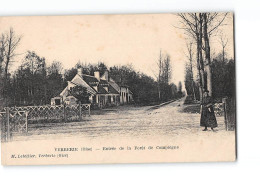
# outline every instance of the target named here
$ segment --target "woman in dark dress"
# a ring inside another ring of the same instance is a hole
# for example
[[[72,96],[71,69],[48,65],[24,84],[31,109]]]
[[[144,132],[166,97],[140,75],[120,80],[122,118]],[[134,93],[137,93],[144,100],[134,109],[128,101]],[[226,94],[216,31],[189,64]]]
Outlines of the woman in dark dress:
[[[201,126],[205,127],[203,131],[207,131],[207,127],[209,127],[213,130],[211,131],[215,131],[214,128],[218,126],[213,107],[212,98],[209,96],[208,91],[205,91],[203,96],[203,100],[201,104],[201,115],[200,126]]]

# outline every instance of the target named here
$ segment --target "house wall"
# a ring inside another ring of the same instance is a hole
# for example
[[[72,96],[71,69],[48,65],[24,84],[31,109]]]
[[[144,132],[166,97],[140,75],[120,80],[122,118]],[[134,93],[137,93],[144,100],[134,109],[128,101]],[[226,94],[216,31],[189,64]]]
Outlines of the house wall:
[[[126,95],[127,89],[124,87],[120,87],[120,104],[125,104],[126,102]]]
[[[127,87],[120,87],[120,104],[127,104],[132,102],[133,101],[133,97],[132,94]]]
[[[133,102],[133,97],[132,93],[129,93],[129,103]]]
[[[78,73],[72,80],[71,82],[75,83],[84,87],[88,89],[87,90],[93,94],[96,94],[96,92],[82,79],[80,75],[79,77]]]

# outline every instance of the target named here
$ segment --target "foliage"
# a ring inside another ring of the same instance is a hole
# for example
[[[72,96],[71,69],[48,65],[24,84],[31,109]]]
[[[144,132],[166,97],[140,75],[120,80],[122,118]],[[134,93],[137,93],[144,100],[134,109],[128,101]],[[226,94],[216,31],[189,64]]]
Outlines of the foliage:
[[[62,66],[61,68],[61,63],[54,62],[48,67],[46,67],[45,58],[38,56],[34,51],[28,51],[23,61],[21,66],[16,70],[14,75],[10,80],[5,92],[8,98],[8,105],[41,105],[49,103],[51,98],[57,95],[62,91],[63,87],[62,88],[63,82],[61,72]]]
[[[188,96],[189,94],[190,96],[190,97],[193,101],[196,98],[196,100],[199,100],[200,98],[199,91],[199,87],[198,83],[196,83],[193,79],[192,70],[191,72],[191,67],[187,64],[185,68],[185,78],[184,85]],[[194,99],[194,94],[195,92],[195,97]],[[194,91],[194,93],[192,92]],[[193,89],[194,87],[194,90]]]
[[[87,90],[87,89],[81,86],[75,86],[74,88],[73,86],[69,92],[69,95],[71,95],[78,99],[78,101],[80,101],[82,103],[90,103],[89,101],[89,97],[90,95]]]
[[[218,56],[213,59],[211,63],[212,73],[212,87],[213,91],[212,92],[212,96],[215,100],[216,101],[221,101],[221,99],[225,97],[234,98],[235,96],[235,64],[233,59],[225,59],[223,60],[222,54],[219,54]],[[191,84],[191,80],[190,75],[191,75],[190,71],[187,66],[185,74],[185,88],[187,92],[188,95],[192,95]],[[197,82],[194,82],[195,87],[195,91],[196,97],[199,97],[199,90]]]
[[[235,98],[235,64],[233,59],[227,60],[226,58],[223,63],[223,60],[220,54],[216,59],[213,60],[212,65],[212,70],[213,90],[213,98],[218,99],[225,97]]]

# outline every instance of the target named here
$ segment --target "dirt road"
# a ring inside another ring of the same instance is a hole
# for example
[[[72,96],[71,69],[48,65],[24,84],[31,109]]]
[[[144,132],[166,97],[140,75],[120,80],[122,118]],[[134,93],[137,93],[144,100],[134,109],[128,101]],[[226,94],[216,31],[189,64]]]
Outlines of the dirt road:
[[[33,125],[29,125],[29,132],[27,136],[15,136],[14,140],[40,139],[51,138],[69,137],[78,136],[91,138],[104,137],[108,136],[109,137],[115,136],[120,137],[129,137],[142,138],[155,136],[181,136],[191,134],[201,134],[201,128],[199,122],[200,116],[197,114],[184,113],[180,111],[183,107],[183,99],[181,99],[153,110],[151,107],[121,107],[117,109],[108,110],[104,115],[93,115],[89,117],[84,117],[84,120],[80,122],[62,123],[57,123]],[[220,131],[224,131],[224,117],[218,117],[217,120],[219,125],[218,130]]]
[[[207,131],[205,133],[199,125],[200,115],[198,114],[183,113],[182,109],[184,109],[183,100],[179,100],[155,109],[150,107],[139,107],[123,106],[108,110],[102,115],[91,115],[91,117],[85,117],[83,121],[79,122],[46,124],[30,125],[28,135],[15,136],[12,141],[2,144],[2,149],[5,153],[3,161],[7,163],[24,164],[25,159],[14,160],[10,157],[14,154],[32,154],[55,153],[55,147],[62,147],[91,148],[91,152],[70,152],[70,157],[66,159],[53,159],[25,160],[31,164],[63,164],[96,163],[124,163],[155,162],[178,162],[234,161],[236,157],[235,131],[225,131],[224,126],[224,117],[217,117],[218,125],[217,132]],[[104,151],[103,148],[118,148],[122,147],[127,148],[130,146],[131,150]],[[154,147],[154,150],[143,150],[141,149],[150,146]],[[178,150],[163,149],[169,146]]]

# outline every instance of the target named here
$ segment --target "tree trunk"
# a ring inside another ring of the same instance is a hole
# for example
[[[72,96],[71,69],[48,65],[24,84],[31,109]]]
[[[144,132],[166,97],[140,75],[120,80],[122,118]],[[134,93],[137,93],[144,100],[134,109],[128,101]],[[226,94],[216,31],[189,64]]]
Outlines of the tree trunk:
[[[196,32],[197,52],[197,66],[199,77],[199,88],[200,96],[200,100],[202,103],[203,97],[203,89],[205,86],[204,68],[204,64],[202,56],[202,16],[200,12],[199,14],[199,19],[196,18],[197,21],[198,19],[198,24],[200,25],[196,27],[197,34]]]
[[[161,82],[162,68],[162,62],[161,49],[160,51],[159,61],[158,65],[159,69],[158,78],[158,94],[159,102],[161,99],[161,91],[160,86]]]
[[[207,68],[206,70],[207,72],[207,88],[209,92],[209,95],[212,96],[212,77],[211,68],[210,51],[210,47],[208,33],[207,24],[208,26],[207,17],[207,13],[203,13],[203,18],[204,24],[203,29],[205,49],[206,64]]]
[[[196,100],[196,96],[195,92],[194,83],[193,68],[192,59],[192,42],[189,47],[190,47],[189,50],[190,65],[191,75],[192,86],[193,96],[194,100]]]

